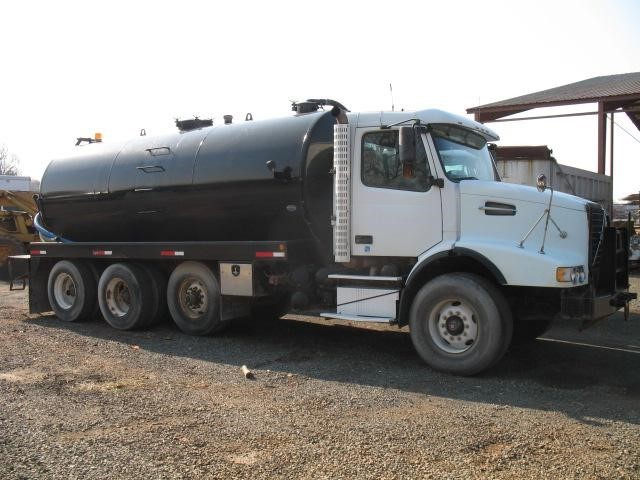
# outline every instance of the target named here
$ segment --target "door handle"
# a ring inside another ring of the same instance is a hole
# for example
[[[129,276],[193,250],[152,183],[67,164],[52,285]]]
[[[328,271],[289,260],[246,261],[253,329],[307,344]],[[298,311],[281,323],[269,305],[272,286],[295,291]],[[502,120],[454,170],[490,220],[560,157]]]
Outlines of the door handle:
[[[165,172],[165,170],[163,166],[159,165],[146,165],[148,166],[143,166],[135,167],[139,170],[145,173],[158,173]]]
[[[517,212],[517,208],[513,205],[495,202],[486,202],[484,206],[480,206],[479,209],[484,211],[485,215],[504,216],[515,216]]]
[[[373,244],[373,236],[371,235],[356,235],[355,238],[355,243],[358,244]]]
[[[168,155],[172,153],[170,147],[156,147],[154,148],[149,148],[145,150],[152,156]]]

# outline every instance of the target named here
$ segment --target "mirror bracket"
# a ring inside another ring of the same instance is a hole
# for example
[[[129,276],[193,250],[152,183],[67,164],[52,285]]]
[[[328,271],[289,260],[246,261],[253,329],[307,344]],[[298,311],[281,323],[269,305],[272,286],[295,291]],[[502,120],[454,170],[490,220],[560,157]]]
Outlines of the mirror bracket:
[[[436,178],[432,175],[428,175],[427,179],[429,186],[436,186],[440,188],[444,188],[444,179],[440,178]]]

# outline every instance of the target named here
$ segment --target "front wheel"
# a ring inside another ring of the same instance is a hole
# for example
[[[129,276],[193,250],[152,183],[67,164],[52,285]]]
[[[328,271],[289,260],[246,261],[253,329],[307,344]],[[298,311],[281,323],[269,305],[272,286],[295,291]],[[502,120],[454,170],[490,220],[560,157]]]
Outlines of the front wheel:
[[[513,323],[509,307],[504,297],[497,287],[482,277],[466,273],[451,273],[437,277],[429,282],[417,293],[410,311],[410,335],[416,351],[428,365],[437,370],[460,375],[474,375],[490,367],[503,356],[510,343],[513,329]]]

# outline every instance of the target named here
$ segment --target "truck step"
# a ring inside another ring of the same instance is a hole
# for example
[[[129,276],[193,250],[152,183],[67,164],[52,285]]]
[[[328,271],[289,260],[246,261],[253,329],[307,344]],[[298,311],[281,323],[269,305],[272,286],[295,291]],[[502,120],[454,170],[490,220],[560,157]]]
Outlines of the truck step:
[[[386,323],[391,324],[395,322],[395,318],[385,317],[381,317],[361,316],[349,314],[327,313],[321,313],[320,316],[326,318],[331,318],[359,322],[363,322]]]
[[[373,283],[377,282],[392,283],[399,283],[402,281],[402,277],[384,276],[377,276],[355,275],[331,274],[327,278],[338,280],[342,280],[362,282],[369,282]],[[340,283],[346,283],[345,281]]]

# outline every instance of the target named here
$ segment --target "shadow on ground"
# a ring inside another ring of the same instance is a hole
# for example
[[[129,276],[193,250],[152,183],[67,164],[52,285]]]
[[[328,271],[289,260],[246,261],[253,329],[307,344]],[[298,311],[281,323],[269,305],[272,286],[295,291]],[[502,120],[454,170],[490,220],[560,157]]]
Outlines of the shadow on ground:
[[[561,412],[580,421],[595,424],[608,420],[640,424],[640,315],[633,315],[630,322],[623,322],[622,315],[618,314],[605,323],[585,332],[578,332],[577,325],[562,325],[529,345],[511,350],[496,367],[481,375],[469,378],[455,377],[435,372],[421,362],[414,351],[408,334],[402,331],[376,330],[340,325],[326,325],[295,319],[283,319],[271,322],[239,321],[232,323],[228,330],[216,337],[192,337],[184,335],[171,325],[161,325],[150,331],[124,332],[114,330],[101,320],[78,324],[65,323],[52,316],[38,316],[27,321],[48,328],[71,331],[79,335],[137,345],[147,351],[208,362],[238,366],[244,364],[258,370],[267,369],[291,373],[322,380],[398,389],[404,391],[475,402]]]

